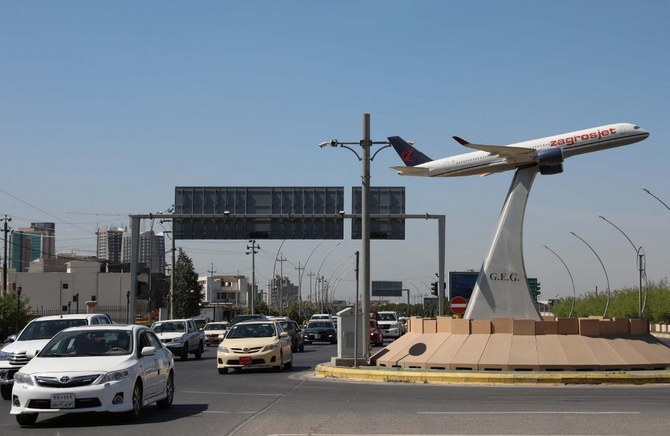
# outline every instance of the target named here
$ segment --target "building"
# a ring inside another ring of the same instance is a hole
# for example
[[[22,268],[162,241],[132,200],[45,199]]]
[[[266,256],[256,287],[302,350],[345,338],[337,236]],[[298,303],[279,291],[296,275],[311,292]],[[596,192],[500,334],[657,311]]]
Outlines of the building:
[[[97,239],[96,250],[96,255],[98,259],[107,261],[113,263],[120,263],[122,256],[122,245],[124,232],[127,232],[127,229],[116,227],[107,227],[104,229],[98,229],[96,232]]]
[[[165,238],[163,234],[157,234],[152,231],[148,231],[140,234],[140,242],[138,263],[144,263],[150,269],[153,274],[165,274],[166,268],[166,263]],[[122,246],[121,263],[127,263],[131,262],[131,242],[132,240],[130,232],[124,232],[122,238]]]
[[[9,245],[9,253],[10,267],[18,272],[22,272],[27,271],[31,262],[40,258],[51,258],[55,257],[55,223],[31,223],[31,226],[27,228],[20,228],[11,233]]]
[[[265,301],[268,305],[279,309],[286,308],[294,302],[298,302],[298,286],[292,283],[288,277],[276,275],[274,281],[268,281],[268,287],[269,291],[266,296],[269,296],[269,301]]]
[[[198,282],[202,284],[205,304],[232,304],[236,307],[241,307],[246,306],[247,300],[247,292],[248,284],[246,276],[232,275],[209,275],[199,277]]]

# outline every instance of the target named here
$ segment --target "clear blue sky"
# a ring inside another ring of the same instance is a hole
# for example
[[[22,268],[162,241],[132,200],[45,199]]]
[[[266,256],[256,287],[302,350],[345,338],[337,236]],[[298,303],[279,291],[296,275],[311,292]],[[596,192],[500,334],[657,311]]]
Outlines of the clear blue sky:
[[[529,200],[524,231],[524,251],[528,275],[540,278],[543,298],[573,294],[566,268],[543,245],[548,245],[564,259],[573,274],[578,293],[605,289],[604,271],[588,248],[569,233],[575,231],[595,248],[605,264],[612,288],[637,285],[636,254],[622,235],[596,215],[605,215],[646,251],[648,278],[657,281],[668,276],[670,268],[670,211],[640,189],[645,187],[670,204],[668,132],[670,5],[667,1],[507,1],[257,1],[253,2],[97,1],[0,1],[0,214],[11,215],[14,229],[38,220],[56,222],[57,250],[94,254],[96,227],[128,224],[128,214],[163,211],[174,202],[174,186],[345,186],[345,207],[350,211],[350,187],[360,184],[360,164],[346,149],[320,149],[317,144],[333,137],[347,142],[360,140],[362,113],[371,113],[373,140],[401,134],[432,158],[467,152],[450,138],[454,134],[479,143],[504,144],[615,122],[635,122],[652,134],[642,143],[568,159],[563,175],[537,177]],[[434,179],[399,177],[388,167],[401,164],[395,153],[385,150],[372,163],[372,186],[406,186],[408,213],[447,214],[447,270],[480,269],[513,173],[481,177]],[[372,242],[372,280],[402,280],[413,294],[426,293],[437,269],[436,223],[407,222],[407,240]],[[360,249],[359,241],[350,241],[347,224],[344,242],[285,241],[283,272],[297,283],[297,267],[315,250],[306,268],[338,282],[336,296],[351,299],[354,289],[353,252]],[[212,267],[219,273],[251,274],[251,260],[244,241],[178,242],[194,260],[199,274]],[[261,284],[271,277],[280,241],[261,241],[256,273]]]

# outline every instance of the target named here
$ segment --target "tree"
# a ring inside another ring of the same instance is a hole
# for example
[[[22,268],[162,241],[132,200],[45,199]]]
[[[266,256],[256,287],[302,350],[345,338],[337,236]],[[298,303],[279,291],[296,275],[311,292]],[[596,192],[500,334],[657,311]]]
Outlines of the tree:
[[[204,298],[202,284],[198,282],[198,277],[196,272],[195,272],[192,259],[184,252],[182,248],[179,248],[174,274],[174,292],[173,296],[174,318],[188,318],[200,315],[200,304]]]
[[[0,342],[12,333],[16,333],[25,326],[30,319],[29,314],[30,305],[29,304],[29,298],[24,297],[22,296],[17,302],[17,294],[15,291],[11,291],[0,297]],[[18,309],[18,331],[17,328],[17,307]]]

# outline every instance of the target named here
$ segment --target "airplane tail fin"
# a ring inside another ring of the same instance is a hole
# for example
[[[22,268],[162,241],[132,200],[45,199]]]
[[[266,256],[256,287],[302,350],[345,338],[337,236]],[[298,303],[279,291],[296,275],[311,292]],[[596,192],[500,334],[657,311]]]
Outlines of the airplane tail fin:
[[[389,141],[404,163],[407,166],[411,167],[432,161],[432,160],[410,144],[398,136],[387,137]]]

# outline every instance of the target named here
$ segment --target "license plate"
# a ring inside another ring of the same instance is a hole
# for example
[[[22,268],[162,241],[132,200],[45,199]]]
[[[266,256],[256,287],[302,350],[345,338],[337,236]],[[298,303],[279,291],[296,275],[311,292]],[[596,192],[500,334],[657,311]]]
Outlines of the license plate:
[[[248,356],[244,356],[246,357],[240,357],[240,364],[243,365],[252,365],[252,357]]]
[[[320,339],[321,337],[321,335],[319,334],[315,334],[314,337],[316,339]]]
[[[75,395],[71,393],[65,393],[61,394],[52,394],[50,406],[55,409],[67,409],[75,407]]]

